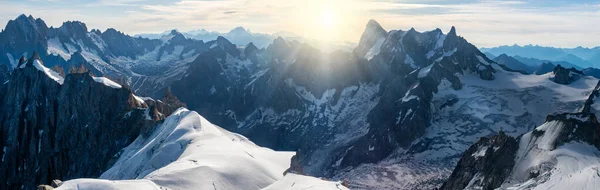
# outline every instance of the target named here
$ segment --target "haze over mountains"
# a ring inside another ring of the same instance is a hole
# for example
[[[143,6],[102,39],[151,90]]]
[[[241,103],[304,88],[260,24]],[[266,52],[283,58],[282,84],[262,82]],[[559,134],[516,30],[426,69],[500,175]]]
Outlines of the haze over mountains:
[[[282,37],[290,41],[298,41],[319,44],[323,43],[316,40],[307,39],[295,34],[287,32],[279,32],[272,34],[254,33],[249,30],[242,27],[237,27],[226,33],[212,31],[208,31],[204,29],[188,31],[189,32],[180,32],[187,38],[205,41],[205,42],[215,40],[220,36],[224,37],[234,44],[242,45],[252,43],[259,48],[266,48],[270,44],[278,37]],[[332,52],[338,50],[351,52],[356,44],[348,42],[344,43],[336,42],[324,42],[327,47],[323,48],[316,46],[322,51]],[[152,39],[159,39],[170,34],[173,30],[160,33],[137,34],[135,37],[142,37]]]
[[[47,27],[42,19],[21,15],[7,24],[6,29],[0,33],[0,66],[0,123],[0,146],[2,150],[0,173],[0,189],[35,189],[39,184],[53,185],[58,189],[92,188],[195,189],[460,189],[468,188],[515,189],[548,188],[569,182],[572,187],[592,187],[600,183],[595,174],[600,166],[597,113],[598,79],[576,68],[502,53],[492,59],[459,35],[459,29],[451,27],[446,34],[439,29],[423,32],[414,29],[388,30],[374,20],[368,21],[357,46],[351,51],[323,51],[309,44],[276,36],[262,48],[252,42],[236,45],[232,40],[252,40],[256,37],[233,39],[243,33],[253,34],[239,28],[221,37],[201,30],[195,34],[208,40],[196,40],[173,29],[156,39],[128,36],[113,28],[105,31],[89,30],[83,22],[66,22],[59,28]]]
[[[597,68],[600,61],[600,47],[588,48],[581,47],[571,48],[562,48],[546,47],[534,45],[518,46],[520,45],[514,45],[510,46],[502,46],[490,48],[481,48],[482,52],[487,52],[497,56],[502,54],[506,54],[510,56],[518,56],[528,58],[532,58],[542,60],[546,60],[554,62],[567,62],[577,66],[580,68],[585,68],[592,67]]]

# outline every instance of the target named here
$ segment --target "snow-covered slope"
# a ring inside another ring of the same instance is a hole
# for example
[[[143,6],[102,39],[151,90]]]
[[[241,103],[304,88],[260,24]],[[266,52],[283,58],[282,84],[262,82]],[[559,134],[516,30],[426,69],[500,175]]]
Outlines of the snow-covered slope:
[[[464,87],[459,90],[454,90],[448,81],[442,82],[432,100],[432,114],[431,125],[423,136],[417,140],[407,149],[399,149],[390,157],[377,163],[369,164],[364,164],[350,171],[339,173],[336,178],[344,178],[353,183],[351,187],[368,189],[373,188],[392,188],[409,189],[414,187],[435,188],[451,174],[452,170],[463,152],[481,137],[493,135],[501,130],[514,137],[521,135],[544,123],[547,115],[563,112],[575,112],[579,110],[599,80],[592,77],[583,77],[568,85],[557,84],[551,80],[553,74],[537,75],[525,75],[515,72],[497,70],[494,80],[486,81],[472,75],[466,75],[459,77]]]
[[[180,108],[165,120],[163,124],[159,125],[151,135],[147,136],[142,135],[123,151],[118,161],[99,178],[110,180],[129,180],[138,179],[142,181],[118,181],[119,185],[107,183],[102,180],[77,180],[65,183],[60,189],[68,189],[74,185],[98,185],[103,187],[107,184],[120,189],[125,189],[140,184],[171,189],[261,189],[273,183],[283,177],[283,173],[289,166],[293,152],[278,152],[257,146],[244,137],[233,133],[228,132],[221,128],[212,124],[195,112]]]
[[[341,182],[334,182],[322,180],[314,177],[306,176],[297,174],[289,173],[284,178],[269,186],[262,190],[347,190],[348,188],[342,185]]]
[[[33,66],[39,70],[43,72],[50,78],[56,81],[57,83],[62,84],[63,84],[64,80],[64,78],[54,71],[44,66],[39,59],[35,59],[37,60],[33,60]]]
[[[284,178],[283,173],[290,165],[290,159],[294,152],[277,152],[270,149],[259,147],[244,137],[227,131],[209,122],[195,112],[181,107],[170,116],[149,135],[141,135],[133,143],[123,150],[117,162],[98,179],[77,179],[64,182],[58,189],[74,189],[78,188],[91,189],[127,189],[131,188],[154,189],[261,189],[273,184],[272,189],[288,189],[282,187],[290,183],[298,182],[298,186],[289,188],[317,186],[315,187],[338,187],[340,183],[328,182],[315,178],[290,174]],[[284,179],[274,184],[278,180]]]
[[[565,144],[555,149],[548,148],[556,137],[555,134],[561,130],[562,124],[558,122],[554,122],[545,124],[537,128],[538,131],[546,130],[543,136],[536,139],[531,139],[532,133],[525,134],[521,139],[521,144],[516,158],[517,162],[513,170],[513,174],[501,188],[518,190],[523,189],[547,190],[554,189],[558,190],[563,189],[595,189],[600,187],[600,150],[592,145],[586,143],[576,142]],[[539,176],[533,177],[535,175]]]
[[[448,180],[440,189],[531,189],[596,189],[600,184],[600,148],[600,130],[596,116],[588,105],[590,101],[586,101],[584,108],[580,112],[548,115],[545,123],[517,138],[507,137],[502,133],[498,136],[494,136],[491,141],[483,138],[464,153],[457,166]],[[597,88],[593,93],[598,94]]]
[[[186,76],[172,85],[173,92],[190,106],[211,120],[252,139],[258,144],[284,150],[297,150],[304,172],[316,176],[347,180],[354,189],[429,189],[438,187],[451,173],[462,152],[481,137],[495,134],[502,129],[512,136],[518,136],[543,123],[547,114],[566,110],[573,111],[578,109],[589,93],[596,80],[585,76],[565,86],[551,81],[551,75],[535,76],[506,71],[457,34],[455,27],[445,34],[439,29],[425,32],[394,30],[388,32],[374,21],[370,21],[358,47],[352,55],[328,55],[313,51],[310,47],[278,39],[259,56],[266,60],[249,64],[238,64],[232,60],[245,60],[241,53],[221,51],[199,56]],[[325,56],[330,62],[318,61]],[[342,60],[340,65],[335,64],[337,60]],[[353,72],[343,70],[351,67]],[[206,83],[196,81],[212,81]]]

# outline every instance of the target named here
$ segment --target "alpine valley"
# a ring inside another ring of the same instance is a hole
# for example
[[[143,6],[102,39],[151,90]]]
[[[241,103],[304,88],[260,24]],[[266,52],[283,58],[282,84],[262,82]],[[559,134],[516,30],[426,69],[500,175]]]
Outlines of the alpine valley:
[[[229,39],[252,41],[241,28],[221,36],[191,38],[175,30],[156,36],[145,35],[133,37],[113,29],[89,30],[83,22],[67,21],[57,28],[48,27],[42,19],[21,15],[7,24],[0,38],[0,189],[355,189],[593,189],[600,185],[600,127],[595,114],[600,112],[600,86],[590,59],[582,66],[540,61],[533,65],[509,53],[492,58],[460,36],[454,26],[447,31],[386,30],[373,19],[368,22],[359,42],[352,51],[324,51],[302,42],[276,37],[266,44],[261,33],[260,43],[234,44]],[[498,54],[502,48],[487,49]]]

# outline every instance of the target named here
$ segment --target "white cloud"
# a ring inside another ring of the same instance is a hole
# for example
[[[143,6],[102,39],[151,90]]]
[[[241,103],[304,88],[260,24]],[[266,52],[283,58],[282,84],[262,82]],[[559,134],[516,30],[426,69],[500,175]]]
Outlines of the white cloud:
[[[11,2],[0,2],[0,23],[4,23],[24,12],[42,18],[50,25],[58,26],[65,20],[81,20],[91,28],[105,29],[110,27],[118,29],[130,34],[149,32],[160,32],[171,29],[189,30],[202,28],[224,32],[237,26],[249,28],[256,32],[264,32],[271,33],[285,31],[309,36],[322,35],[320,30],[316,30],[319,12],[327,2],[332,5],[329,9],[337,11],[341,17],[336,26],[338,30],[329,34],[339,40],[358,41],[364,27],[369,19],[376,19],[387,29],[408,29],[413,27],[421,31],[431,30],[437,28],[447,31],[451,26],[456,26],[459,34],[478,46],[489,46],[517,44],[535,44],[566,47],[583,46],[597,46],[600,39],[600,31],[596,26],[600,21],[600,4],[566,4],[559,6],[546,6],[539,4],[531,4],[531,1],[501,1],[491,0],[436,4],[437,1],[425,1],[413,3],[383,0],[340,0],[320,1],[316,0],[294,1],[266,0],[191,0],[160,2],[149,0],[102,0],[81,6],[46,7],[33,6]]]

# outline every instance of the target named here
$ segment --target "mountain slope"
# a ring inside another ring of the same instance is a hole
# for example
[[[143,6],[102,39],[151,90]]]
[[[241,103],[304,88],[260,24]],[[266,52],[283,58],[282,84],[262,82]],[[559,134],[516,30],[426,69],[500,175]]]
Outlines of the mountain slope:
[[[600,52],[600,48],[584,48],[580,47],[576,48],[562,48],[546,47],[529,45],[523,46],[514,45],[512,46],[502,46],[490,48],[482,48],[481,51],[487,52],[498,55],[502,54],[506,54],[511,56],[515,56],[528,57],[543,60],[548,60],[554,62],[565,61],[573,64],[580,68],[597,67],[597,56]]]
[[[600,178],[597,174],[597,169],[600,164],[600,158],[598,158],[600,145],[599,127],[595,115],[598,111],[596,104],[600,84],[599,82],[579,113],[570,113],[555,114],[547,116],[545,123],[516,139],[508,137],[502,133],[492,138],[491,143],[489,139],[483,138],[464,153],[456,168],[448,180],[440,189],[471,189],[475,188],[492,189],[498,188],[503,189],[589,189],[600,184]],[[498,143],[498,139],[507,139],[504,141],[509,143]]]
[[[319,179],[293,174],[289,174],[283,177],[283,173],[290,165],[290,159],[294,152],[276,152],[266,148],[259,147],[244,137],[227,131],[209,122],[195,112],[182,108],[176,111],[157,127],[153,133],[147,136],[141,135],[121,153],[118,161],[98,179],[78,179],[64,182],[58,189],[88,188],[105,189],[125,189],[134,188],[155,189],[263,189],[294,189],[299,188],[306,189],[346,189],[338,183],[323,181]],[[299,183],[296,185],[288,185],[291,183]]]
[[[535,67],[531,67],[505,54],[501,54],[492,60],[499,64],[504,65],[509,68],[514,70],[526,72],[524,73],[532,73],[535,71],[534,68]]]
[[[59,66],[65,68],[69,68],[83,64],[96,75],[119,79],[119,83],[129,85],[136,93],[148,96],[160,96],[159,91],[185,73],[189,63],[200,53],[207,50],[212,44],[186,38],[180,33],[173,31],[160,39],[135,38],[111,28],[103,32],[94,29],[90,31],[84,23],[76,21],[65,22],[58,28],[48,27],[43,20],[22,15],[17,18],[8,22],[4,31],[0,33],[0,64],[7,64],[11,70],[17,67],[18,60],[22,55],[31,56],[33,51],[40,52],[39,56],[48,63],[47,67]]]
[[[208,31],[204,29],[198,30],[194,30],[186,32],[181,32],[185,37],[206,42],[216,40],[220,36],[224,37],[231,41],[232,43],[242,45],[252,43],[259,48],[265,48],[278,36],[268,34],[258,33],[254,33],[242,27],[237,27],[228,32],[222,33],[218,32]],[[164,36],[170,33],[172,31],[168,31],[160,34],[139,34],[134,37],[140,37],[152,39],[159,39]]]
[[[408,31],[385,31],[374,20],[367,25],[363,41],[353,54],[338,52],[328,54],[322,53],[307,45],[288,42],[280,38],[273,41],[272,45],[264,50],[237,50],[224,43],[202,54],[192,63],[188,74],[170,86],[174,94],[209,120],[227,129],[244,135],[259,145],[279,150],[297,150],[298,162],[305,174],[343,179],[348,178],[354,188],[395,188],[387,185],[396,183],[422,187],[417,184],[409,184],[399,179],[389,183],[370,183],[363,174],[386,172],[376,169],[391,157],[395,160],[400,157],[408,158],[427,150],[435,151],[430,147],[417,148],[413,144],[431,140],[422,138],[429,133],[431,121],[436,117],[434,111],[450,99],[440,99],[436,94],[442,89],[449,92],[465,88],[480,81],[495,80],[501,68],[465,40],[457,35],[454,27],[447,35],[438,30],[421,33],[412,29]],[[452,161],[440,163],[449,165],[435,172],[442,178],[448,175]],[[512,72],[507,72],[501,80],[509,79]],[[465,147],[477,139],[464,141]],[[456,156],[461,150],[451,152],[450,157]],[[422,155],[433,160],[444,158]],[[420,164],[414,160],[400,163]],[[456,131],[469,135],[472,131]],[[480,133],[492,133],[483,129]],[[515,133],[527,131],[515,129]],[[388,174],[399,171],[395,169]]]
[[[89,76],[89,73],[73,73],[64,77],[45,67],[39,56],[35,55],[26,61],[23,57],[19,67],[12,71],[8,78],[0,87],[0,102],[2,103],[0,115],[0,147],[3,147],[0,169],[0,189],[34,189],[38,184],[49,183],[54,179],[69,179],[79,177],[97,177],[109,166],[117,153],[137,136],[152,126],[159,119],[154,115],[147,114],[150,109],[146,103],[138,101],[131,91],[115,84],[106,78]]]

